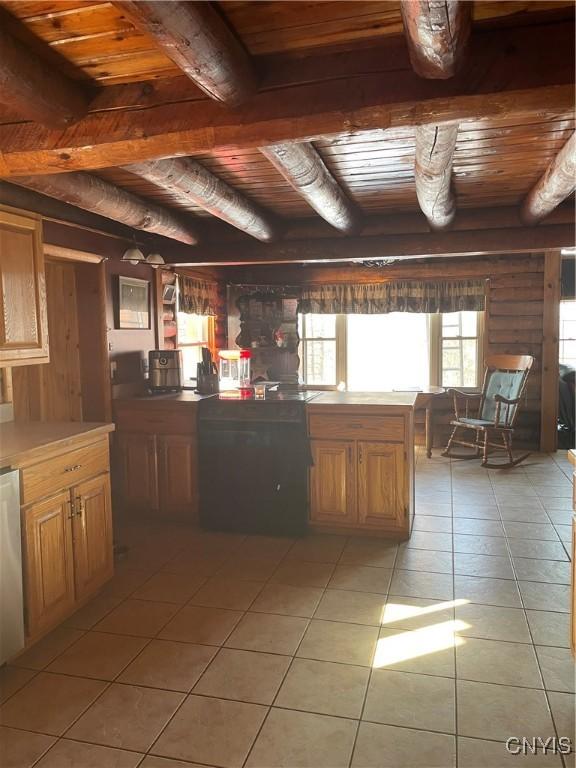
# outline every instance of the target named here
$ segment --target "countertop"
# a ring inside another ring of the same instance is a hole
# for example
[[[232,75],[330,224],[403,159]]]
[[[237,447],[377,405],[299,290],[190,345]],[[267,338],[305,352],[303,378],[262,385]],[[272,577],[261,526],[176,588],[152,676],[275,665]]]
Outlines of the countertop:
[[[0,424],[0,468],[6,468],[34,458],[42,458],[43,454],[47,448],[64,447],[75,442],[79,437],[91,435],[107,434],[115,429],[115,425],[110,423],[90,422],[8,422]]]
[[[393,392],[360,392],[316,391],[313,399],[306,403],[306,407],[312,407],[328,405],[349,406],[375,406],[380,407],[387,406],[406,407],[413,408],[419,393],[415,391]],[[139,396],[134,396],[113,400],[116,406],[125,403],[146,403],[146,407],[156,404],[161,407],[170,404],[179,404],[186,405],[198,403],[215,395],[196,395],[191,389],[177,393],[173,393],[153,395],[147,394]]]
[[[349,392],[327,391],[321,393],[306,405],[313,408],[320,406],[356,406],[387,406],[406,407],[413,408],[417,398],[418,392]]]
[[[142,395],[136,395],[114,399],[113,404],[116,404],[124,402],[153,404],[154,403],[164,404],[169,403],[183,404],[198,403],[215,395],[207,395],[197,394],[192,390],[182,390],[184,391],[161,394],[151,394],[147,393]]]
[[[575,468],[576,468],[576,449],[569,449],[567,453],[569,461],[570,461]]]

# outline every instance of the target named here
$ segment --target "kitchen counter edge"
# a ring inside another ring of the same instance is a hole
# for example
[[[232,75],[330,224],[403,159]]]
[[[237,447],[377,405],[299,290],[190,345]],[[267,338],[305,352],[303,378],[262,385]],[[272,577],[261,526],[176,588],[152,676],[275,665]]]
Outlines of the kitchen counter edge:
[[[42,460],[46,451],[74,446],[80,440],[107,434],[115,430],[115,425],[111,423],[99,422],[6,422],[0,425],[0,469],[16,468],[35,459]]]

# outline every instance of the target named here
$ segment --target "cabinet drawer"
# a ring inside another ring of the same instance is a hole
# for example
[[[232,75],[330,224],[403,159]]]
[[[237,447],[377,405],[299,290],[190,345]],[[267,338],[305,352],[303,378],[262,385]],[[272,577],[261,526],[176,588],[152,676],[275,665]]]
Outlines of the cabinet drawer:
[[[120,409],[116,411],[115,421],[119,430],[130,432],[134,432],[162,434],[185,434],[189,435],[196,432],[196,408],[182,408],[162,409],[141,407],[141,408]]]
[[[39,499],[44,498],[65,488],[71,487],[79,482],[109,470],[109,454],[108,439],[104,438],[98,442],[78,448],[64,454],[25,468],[21,469],[22,493],[22,504],[26,504]]]
[[[395,441],[400,442],[404,441],[404,416],[380,416],[355,418],[351,415],[326,415],[310,414],[309,419],[309,428],[310,436],[314,438],[333,439],[367,439],[383,441]]]

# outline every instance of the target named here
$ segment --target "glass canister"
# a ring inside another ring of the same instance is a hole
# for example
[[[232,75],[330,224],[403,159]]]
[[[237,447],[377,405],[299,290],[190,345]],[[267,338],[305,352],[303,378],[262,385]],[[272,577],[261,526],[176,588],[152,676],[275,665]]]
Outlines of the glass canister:
[[[251,351],[247,349],[238,349],[234,350],[222,350],[217,353],[220,360],[219,372],[220,374],[220,386],[221,390],[232,389],[242,389],[250,387],[250,365]]]

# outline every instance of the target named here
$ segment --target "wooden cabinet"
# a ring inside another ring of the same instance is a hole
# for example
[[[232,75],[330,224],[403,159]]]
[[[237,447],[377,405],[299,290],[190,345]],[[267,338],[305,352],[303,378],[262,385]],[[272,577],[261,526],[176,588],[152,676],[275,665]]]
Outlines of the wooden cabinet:
[[[117,455],[120,472],[119,485],[122,508],[129,513],[160,518],[167,520],[196,520],[198,516],[198,500],[196,402],[126,400],[115,403],[115,420],[117,424]]]
[[[197,492],[198,485],[196,476],[197,456],[196,438],[180,435],[163,435],[158,437],[158,471],[159,493],[163,514],[171,519],[176,518],[184,519],[189,518],[191,510],[196,510],[198,505]]]
[[[113,576],[113,547],[112,516],[107,436],[90,445],[71,447],[41,462],[36,461],[21,467],[22,499],[34,499],[22,506],[26,624],[28,637],[34,640],[66,618]],[[81,457],[106,455],[103,471],[88,479],[74,480],[74,472],[83,466]],[[69,474],[63,473],[51,484],[37,485],[37,477],[48,477],[47,466],[61,465],[74,468]],[[38,497],[42,491],[46,498]]]
[[[310,521],[313,526],[338,529],[349,532],[376,532],[401,538],[409,536],[413,500],[413,463],[412,410],[373,413],[354,407],[334,410],[311,405],[308,422],[311,439],[313,462],[310,472]]]
[[[75,602],[72,543],[72,512],[69,492],[62,492],[45,501],[37,503],[24,512],[25,585],[27,630],[30,635],[40,634],[45,630],[58,623],[71,613]]]
[[[49,362],[47,312],[41,217],[35,214],[22,212],[0,205],[0,367]]]
[[[143,435],[139,433],[119,433],[117,437],[117,454],[121,477],[120,481],[123,506],[126,510],[147,514],[158,508],[158,475],[157,452],[157,440],[155,435]]]
[[[76,486],[71,490],[73,515],[72,520],[73,555],[76,599],[82,600],[96,591],[113,576],[113,539],[109,474],[107,473]]]
[[[313,464],[310,475],[310,499],[311,519],[320,522],[347,525],[354,524],[356,519],[355,498],[355,444],[351,441],[312,441],[312,448]]]
[[[407,512],[404,488],[404,445],[379,442],[362,442],[357,443],[358,459],[358,522],[363,526],[402,528]]]

